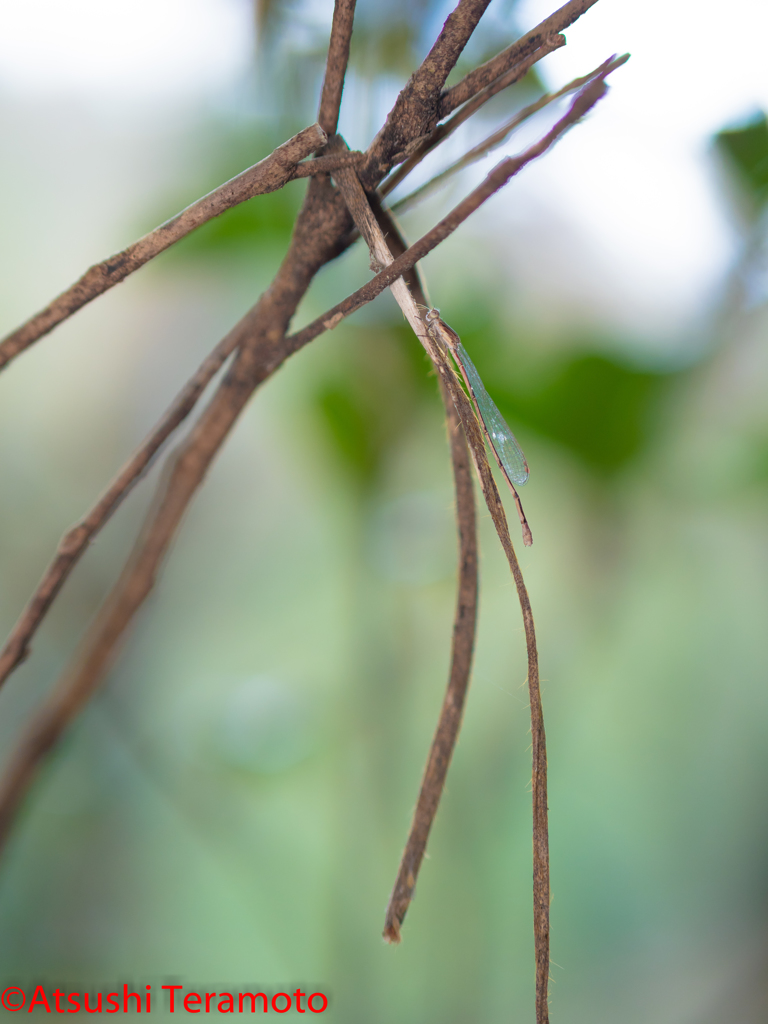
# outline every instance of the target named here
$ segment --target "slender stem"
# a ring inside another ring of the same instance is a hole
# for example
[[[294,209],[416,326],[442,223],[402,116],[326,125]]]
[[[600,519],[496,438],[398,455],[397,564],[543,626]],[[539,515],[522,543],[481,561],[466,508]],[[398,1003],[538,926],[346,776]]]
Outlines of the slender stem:
[[[457,411],[445,386],[440,378],[441,393],[445,404],[453,467],[459,540],[459,579],[452,639],[450,674],[437,725],[430,747],[409,832],[385,913],[384,938],[392,944],[400,941],[401,927],[412,899],[432,825],[437,812],[460,729],[470,677],[475,636],[478,595],[478,560],[475,507],[467,444]]]
[[[344,82],[349,55],[356,0],[335,0],[334,12],[325,73],[318,116],[318,123],[329,136],[336,132]]]

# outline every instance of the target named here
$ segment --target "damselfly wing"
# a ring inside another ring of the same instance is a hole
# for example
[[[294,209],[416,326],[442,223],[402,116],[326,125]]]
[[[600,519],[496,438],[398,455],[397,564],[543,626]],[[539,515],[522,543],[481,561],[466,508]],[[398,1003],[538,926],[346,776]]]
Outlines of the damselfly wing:
[[[502,471],[512,485],[522,486],[528,481],[529,471],[526,459],[514,435],[485,387],[477,370],[458,336],[440,317],[438,309],[429,309],[425,318],[429,330],[436,338],[449,348],[460,368],[477,413]]]
[[[465,372],[468,387],[474,399],[489,440],[496,453],[506,476],[515,484],[519,486],[525,485],[530,475],[526,459],[514,435],[485,388],[477,370],[471,360],[463,345],[459,342],[456,352],[457,358]]]

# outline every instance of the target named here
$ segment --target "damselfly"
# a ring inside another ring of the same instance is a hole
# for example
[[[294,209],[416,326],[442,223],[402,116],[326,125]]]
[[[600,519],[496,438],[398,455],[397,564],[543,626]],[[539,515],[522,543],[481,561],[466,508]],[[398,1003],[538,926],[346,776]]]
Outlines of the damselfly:
[[[529,471],[526,459],[514,435],[487,391],[477,370],[461,342],[459,335],[441,319],[438,308],[427,310],[424,320],[429,334],[437,344],[450,352],[460,371],[478,418],[499,466],[512,492],[521,522],[525,546],[532,544],[532,536],[515,485],[522,486],[528,481]]]

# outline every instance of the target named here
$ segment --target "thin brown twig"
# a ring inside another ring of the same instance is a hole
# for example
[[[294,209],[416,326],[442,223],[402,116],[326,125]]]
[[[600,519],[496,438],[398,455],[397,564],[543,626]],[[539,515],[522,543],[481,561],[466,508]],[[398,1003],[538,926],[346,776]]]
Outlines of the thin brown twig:
[[[318,115],[318,122],[325,132],[330,136],[336,133],[343,88],[349,54],[356,0],[335,0],[333,19],[325,72]]]
[[[322,174],[328,174],[339,168],[350,166],[360,166],[365,158],[365,154],[359,151],[347,151],[349,152],[320,156],[297,164],[291,174],[290,180]]]
[[[111,484],[90,511],[64,535],[54,557],[0,652],[0,686],[28,656],[31,641],[49,609],[68,577],[96,534],[101,530],[146,471],[167,439],[190,414],[203,392],[238,344],[239,334],[237,328],[227,335],[207,357],[142,444],[121,469]]]
[[[401,213],[409,209],[446,183],[456,173],[484,157],[494,149],[506,142],[509,137],[521,124],[551,103],[582,88],[585,84],[597,78],[603,78],[623,64],[629,59],[629,54],[617,58],[613,56],[589,74],[573,80],[555,92],[545,94],[533,103],[522,109],[485,139],[441,172],[393,204],[391,208],[394,212]]]
[[[345,168],[333,174],[337,184],[357,228],[368,245],[371,257],[371,268],[376,270],[382,267],[393,268],[397,262],[393,258],[382,230],[371,207],[356,171],[352,168]],[[427,336],[421,314],[415,299],[402,275],[396,275],[389,284],[390,289],[417,337],[431,356],[435,348],[431,338]],[[329,145],[344,143],[338,136]],[[406,269],[410,269],[416,264],[412,264]]]
[[[447,420],[453,460],[459,539],[459,581],[453,631],[449,680],[421,782],[416,806],[394,884],[386,909],[383,936],[389,943],[399,943],[401,936],[401,927],[412,899],[432,825],[436,815],[460,729],[471,670],[477,610],[477,547],[474,500],[466,439],[458,413],[443,380],[440,375],[441,390],[448,411]]]
[[[327,142],[326,133],[315,123],[278,147],[270,155],[194,203],[122,251],[91,267],[80,279],[45,308],[7,336],[0,344],[0,369],[32,344],[93,299],[116,285],[153,258],[198,227],[236,205],[256,196],[277,190],[290,180],[299,161],[320,149]]]
[[[367,190],[373,188],[415,140],[430,132],[437,124],[442,87],[491,0],[459,0],[458,5],[448,17],[438,38],[425,59],[400,93],[382,128],[369,147],[367,164],[360,170],[360,179]]]
[[[382,184],[379,189],[381,195],[386,196],[434,149],[453,133],[483,105],[499,92],[523,79],[532,66],[544,57],[565,44],[565,38],[559,34],[545,39],[537,50],[479,93],[447,121],[438,125],[430,134],[421,138],[408,157]]]
[[[588,9],[595,4],[598,0],[570,0],[566,4],[534,28],[486,63],[476,68],[457,84],[443,93],[440,106],[440,118],[443,118],[501,76],[540,46],[545,39],[561,32],[572,24]]]

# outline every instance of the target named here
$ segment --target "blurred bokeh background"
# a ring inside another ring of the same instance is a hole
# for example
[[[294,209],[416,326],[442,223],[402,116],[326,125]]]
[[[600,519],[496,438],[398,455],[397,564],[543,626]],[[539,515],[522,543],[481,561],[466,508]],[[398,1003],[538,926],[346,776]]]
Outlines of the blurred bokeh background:
[[[549,750],[552,871],[552,1018],[576,1024],[754,1024],[768,1020],[768,812],[768,408],[767,285],[768,103],[762,3],[629,5],[600,0],[521,86],[500,97],[417,172],[422,182],[531,99],[627,49],[634,54],[597,110],[424,262],[432,300],[460,335],[527,453],[532,478],[523,496],[536,543],[520,552],[539,632]],[[446,681],[456,579],[450,467],[434,377],[388,294],[292,359],[253,400],[186,519],[160,582],[106,684],[48,762],[28,798],[0,867],[0,962],[3,979],[92,987],[181,979],[190,989],[246,985],[328,992],[336,1022],[492,1022],[533,1020],[529,731],[523,638],[514,589],[486,515],[481,516],[481,601],[476,663],[461,737],[400,948],[385,946],[379,931]],[[332,0],[70,0],[0,2],[2,334],[33,313],[84,271],[314,121]],[[264,289],[278,265],[306,184],[297,181],[208,225],[42,340],[0,376],[0,632],[7,635],[64,530],[85,511],[207,352]],[[66,663],[129,549],[156,482],[157,468],[128,501],[83,560],[2,698],[2,755]],[[351,147],[365,147],[447,15],[450,4],[360,1],[340,127]],[[466,71],[551,12],[543,2],[494,0],[460,65]],[[558,114],[553,109],[402,219],[414,240],[506,153],[517,152]],[[321,272],[299,314],[305,323],[368,278],[367,260],[358,247]]]

